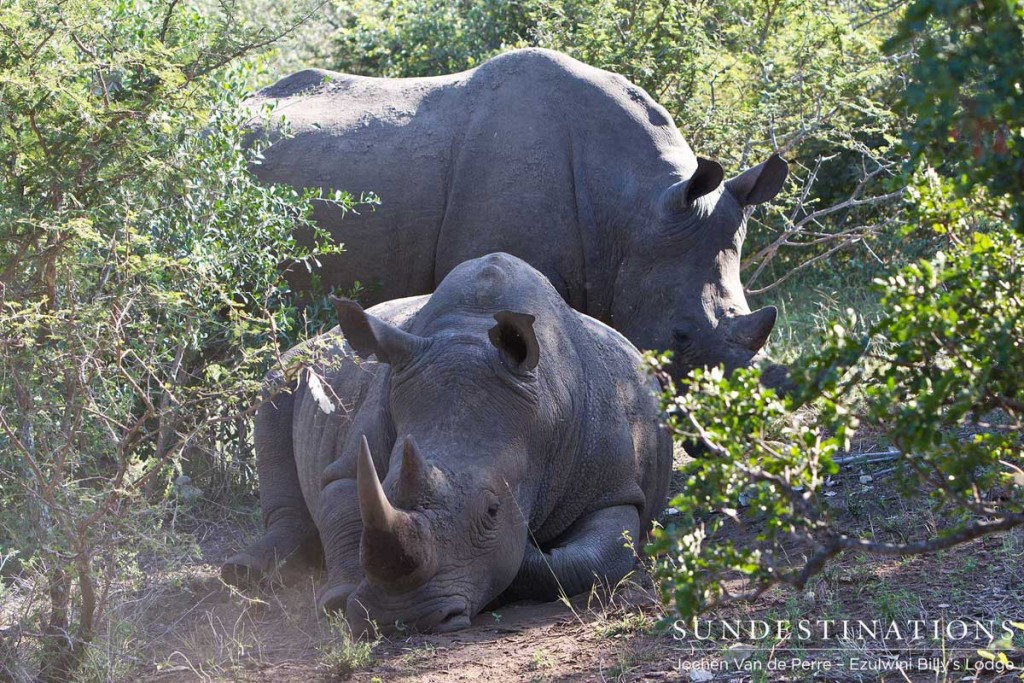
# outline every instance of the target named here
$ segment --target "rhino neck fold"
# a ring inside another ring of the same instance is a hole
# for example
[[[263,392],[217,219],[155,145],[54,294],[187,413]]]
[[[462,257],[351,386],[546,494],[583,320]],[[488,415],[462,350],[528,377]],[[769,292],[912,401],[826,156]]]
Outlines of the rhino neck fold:
[[[581,307],[569,302],[575,309],[614,327],[613,314],[619,275],[629,254],[643,244],[633,244],[648,238],[658,219],[654,203],[663,190],[687,175],[687,171],[671,159],[659,157],[656,163],[634,167],[616,167],[613,173],[588,173],[587,169],[595,164],[612,163],[608,160],[582,158],[584,154],[573,154],[572,162],[575,206],[578,221],[586,307]],[[683,147],[676,156],[693,156],[685,142],[680,138]]]

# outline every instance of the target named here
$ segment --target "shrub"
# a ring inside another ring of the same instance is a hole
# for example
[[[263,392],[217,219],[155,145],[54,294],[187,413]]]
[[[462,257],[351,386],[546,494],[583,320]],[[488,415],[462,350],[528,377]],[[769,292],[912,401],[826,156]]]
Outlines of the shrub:
[[[728,577],[746,576],[748,597],[780,582],[801,588],[836,555],[849,551],[901,555],[932,552],[1024,524],[1024,457],[1021,452],[1024,409],[1024,241],[1017,232],[1024,185],[1017,183],[1024,153],[1016,132],[1024,129],[1019,86],[1024,54],[1024,8],[1019,3],[918,0],[911,5],[891,46],[922,42],[904,105],[920,115],[906,135],[913,211],[925,226],[907,226],[902,235],[930,229],[944,236],[949,247],[876,281],[881,311],[877,321],[859,322],[854,312],[828,328],[819,347],[799,362],[793,378],[800,390],[784,400],[756,385],[756,370],[725,377],[720,372],[696,373],[687,394],[664,397],[671,426],[680,438],[703,439],[714,455],[689,465],[685,490],[672,502],[682,513],[680,522],[656,532],[651,549],[665,554],[658,567],[666,597],[686,616],[735,596],[724,582]],[[834,515],[826,503],[828,476],[835,474],[853,431],[859,427],[893,446],[895,484],[905,500],[923,499],[946,526],[933,533],[911,528],[904,540],[888,542],[860,534]],[[974,128],[979,111],[1004,116],[982,147],[955,131]],[[724,532],[728,520],[756,519],[758,530],[752,544],[734,544]],[[932,136],[941,130],[940,146],[932,146]],[[738,500],[751,504],[741,516]]]
[[[737,594],[727,591],[726,579],[746,576],[745,598],[755,596],[777,582],[801,588],[835,556],[848,551],[898,555],[932,552],[1024,523],[1024,459],[1021,455],[1021,435],[1024,424],[1024,297],[1024,241],[1012,233],[978,234],[970,243],[908,267],[877,283],[884,312],[880,320],[857,333],[854,312],[846,324],[833,324],[817,353],[803,360],[794,379],[801,390],[785,400],[759,385],[757,369],[740,371],[726,378],[720,370],[695,371],[686,393],[669,392],[664,400],[670,426],[680,440],[699,439],[711,450],[709,456],[686,465],[684,490],[670,502],[680,513],[675,523],[655,531],[650,550],[661,555],[657,571],[666,595],[686,617]],[[828,506],[828,478],[837,473],[853,433],[859,426],[894,446],[895,480],[903,500],[926,499],[929,509],[948,520],[948,526],[930,537],[908,529],[913,540],[889,543],[857,533]],[[754,522],[754,539],[736,543],[732,523]]]
[[[45,680],[67,679],[83,661],[121,583],[139,572],[139,556],[164,542],[164,503],[176,497],[172,483],[181,472],[183,456],[225,425],[241,425],[254,408],[264,372],[277,361],[282,332],[292,328],[296,314],[280,281],[278,262],[316,257],[291,238],[296,224],[309,226],[313,201],[351,202],[343,193],[327,197],[257,184],[246,168],[259,159],[259,149],[239,147],[247,114],[237,103],[256,70],[238,60],[291,28],[288,12],[268,24],[252,24],[231,13],[178,2],[76,0],[59,4],[26,1],[0,8],[0,159],[0,422],[0,547],[4,571],[18,591],[4,606],[4,619],[17,617],[22,638],[16,656]],[[316,232],[318,249],[329,249],[326,235]]]
[[[326,618],[329,627],[328,638],[320,647],[320,659],[327,672],[332,678],[340,680],[348,679],[354,673],[369,666],[373,661],[373,652],[377,642],[363,638],[354,637],[343,617],[339,615],[332,615]]]

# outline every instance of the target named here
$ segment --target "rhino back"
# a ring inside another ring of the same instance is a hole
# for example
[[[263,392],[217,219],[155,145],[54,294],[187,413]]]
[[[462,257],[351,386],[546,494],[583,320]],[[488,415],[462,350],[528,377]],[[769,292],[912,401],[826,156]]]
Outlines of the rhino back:
[[[453,151],[450,188],[436,251],[435,277],[438,281],[462,261],[495,251],[514,254],[542,272],[572,307],[600,319],[608,314],[616,264],[630,241],[648,225],[652,201],[660,188],[691,172],[696,160],[664,109],[623,77],[586,65],[559,53],[536,48],[501,54],[478,67],[466,81],[466,98],[474,103]]]
[[[459,76],[421,79],[375,79],[310,69],[291,76],[265,90],[248,103],[254,109],[268,104],[275,107],[264,132],[273,142],[254,172],[264,182],[351,192],[355,196],[372,191],[381,201],[381,206],[344,215],[338,207],[318,201],[313,217],[349,250],[342,257],[326,257],[323,269],[328,286],[347,286],[356,280],[380,285],[370,293],[369,304],[431,291],[434,285],[433,250],[442,221],[453,139],[466,115]],[[280,118],[285,117],[290,137],[279,138]]]
[[[647,222],[652,196],[663,186],[692,172],[696,160],[663,108],[625,79],[548,50],[530,49],[501,54],[471,71],[436,78],[376,79],[312,70],[295,74],[259,94],[252,106],[278,101],[274,116],[287,116],[295,136],[271,145],[257,173],[264,181],[378,194],[382,202],[378,209],[342,218],[339,209],[322,204],[314,217],[349,249],[343,256],[325,259],[323,270],[327,286],[348,286],[355,280],[378,284],[370,302],[432,291],[448,272],[462,261],[500,250],[518,256],[543,272],[574,308],[605,318],[613,286],[612,278],[625,243]]]

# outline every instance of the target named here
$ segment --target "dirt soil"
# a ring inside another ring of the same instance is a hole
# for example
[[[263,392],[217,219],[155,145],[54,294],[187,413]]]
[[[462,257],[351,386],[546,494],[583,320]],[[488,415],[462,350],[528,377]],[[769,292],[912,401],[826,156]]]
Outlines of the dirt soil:
[[[991,641],[976,625],[1024,619],[1024,529],[986,538],[935,556],[880,559],[849,555],[827,568],[802,594],[775,588],[753,604],[734,605],[704,616],[704,634],[655,627],[666,616],[645,575],[613,592],[578,597],[569,604],[515,604],[476,616],[471,629],[447,635],[408,635],[379,641],[361,650],[337,634],[337,624],[315,614],[314,599],[321,577],[314,571],[303,571],[258,592],[238,592],[218,580],[218,564],[257,532],[252,516],[205,528],[199,539],[202,560],[157,577],[146,599],[135,678],[152,681],[227,680],[301,682],[344,680],[419,683],[457,681],[730,681],[920,681],[1023,680],[1019,674],[977,669],[988,665],[977,653]],[[895,539],[917,529],[934,531],[934,522],[924,510],[909,509],[881,482],[864,483],[864,472],[852,472],[836,485],[836,500],[856,527]],[[902,641],[884,633],[855,632],[858,620],[902,623]],[[921,620],[924,637],[910,640],[906,624]],[[811,637],[798,637],[797,623],[808,622]],[[738,638],[724,629],[722,621],[743,631]],[[822,633],[821,622],[830,620],[832,633]],[[960,638],[961,623],[972,632]],[[852,628],[846,635],[840,632],[843,622]],[[772,632],[758,633],[762,621]],[[778,621],[793,625],[779,632]]]

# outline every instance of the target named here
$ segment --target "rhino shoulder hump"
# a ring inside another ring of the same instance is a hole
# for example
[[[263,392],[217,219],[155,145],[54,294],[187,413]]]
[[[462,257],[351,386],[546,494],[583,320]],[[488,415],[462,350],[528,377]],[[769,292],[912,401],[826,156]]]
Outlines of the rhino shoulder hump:
[[[532,82],[537,79],[560,78],[569,78],[577,74],[584,65],[576,60],[562,53],[542,48],[522,48],[503,53],[492,58],[480,65],[476,71],[478,75],[503,80],[513,76],[521,76]]]
[[[310,68],[299,71],[284,77],[273,84],[259,91],[259,96],[268,99],[277,99],[291,97],[318,88],[326,82],[346,78],[344,74],[323,69]]]
[[[606,324],[579,312],[575,312],[581,321],[584,328],[595,343],[606,349],[615,348],[623,358],[639,361],[641,357],[639,350],[626,338],[616,330]]]

